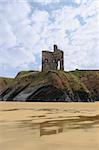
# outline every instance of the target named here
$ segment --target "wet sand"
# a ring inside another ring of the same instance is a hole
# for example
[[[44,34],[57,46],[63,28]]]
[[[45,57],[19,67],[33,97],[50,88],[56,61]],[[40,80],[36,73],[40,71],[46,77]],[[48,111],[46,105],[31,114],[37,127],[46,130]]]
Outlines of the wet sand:
[[[45,103],[32,103],[12,102],[0,102],[0,149],[3,150],[98,150],[99,148],[99,103]]]

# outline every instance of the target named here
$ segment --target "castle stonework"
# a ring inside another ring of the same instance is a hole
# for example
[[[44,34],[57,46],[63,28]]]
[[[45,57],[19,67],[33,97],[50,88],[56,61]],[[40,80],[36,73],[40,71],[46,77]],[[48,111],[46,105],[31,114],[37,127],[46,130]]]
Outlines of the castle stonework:
[[[42,71],[57,70],[64,70],[64,52],[62,50],[58,49],[57,45],[54,45],[54,52],[44,51],[42,51]]]

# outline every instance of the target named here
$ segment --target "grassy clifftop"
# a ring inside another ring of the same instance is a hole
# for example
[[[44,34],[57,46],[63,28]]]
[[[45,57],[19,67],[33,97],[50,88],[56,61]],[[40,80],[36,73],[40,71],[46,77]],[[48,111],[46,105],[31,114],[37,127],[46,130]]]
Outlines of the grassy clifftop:
[[[14,80],[15,79],[11,78],[0,77],[0,93],[8,86],[14,81]]]
[[[3,91],[1,95],[1,99],[4,100],[12,100],[16,101],[20,100],[25,101],[92,101],[99,100],[99,71],[86,71],[74,70],[76,71],[71,71],[67,72],[63,71],[50,71],[46,72],[30,71],[23,71],[18,73],[14,80],[7,80],[7,86],[5,86],[5,91],[3,88]]]

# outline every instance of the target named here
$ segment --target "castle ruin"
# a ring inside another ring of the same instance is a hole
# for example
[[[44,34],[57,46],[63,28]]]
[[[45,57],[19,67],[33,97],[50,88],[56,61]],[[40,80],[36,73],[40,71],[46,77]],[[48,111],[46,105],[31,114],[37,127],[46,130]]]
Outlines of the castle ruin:
[[[54,52],[44,51],[42,51],[42,71],[57,70],[64,70],[64,52],[62,50],[58,49],[57,45],[54,45]]]

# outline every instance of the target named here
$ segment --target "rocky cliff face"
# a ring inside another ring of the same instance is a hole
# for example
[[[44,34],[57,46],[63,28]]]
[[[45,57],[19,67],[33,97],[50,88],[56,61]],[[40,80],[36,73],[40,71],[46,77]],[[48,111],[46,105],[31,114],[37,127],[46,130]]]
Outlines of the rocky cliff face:
[[[13,83],[13,79],[11,78],[6,78],[0,77],[0,95],[7,87],[8,86],[9,86],[12,81]]]
[[[55,101],[74,102],[88,102],[95,101],[99,100],[99,71],[81,71],[77,70],[75,71],[66,72],[62,71],[58,71],[38,72],[33,71],[27,72],[22,72],[18,73],[18,74],[13,81],[9,83],[7,81],[7,84],[3,86],[1,86],[1,81],[0,84],[0,100],[7,101]]]

